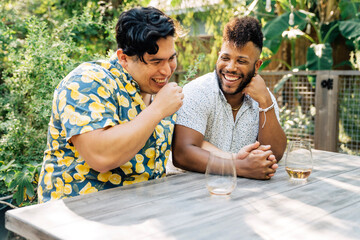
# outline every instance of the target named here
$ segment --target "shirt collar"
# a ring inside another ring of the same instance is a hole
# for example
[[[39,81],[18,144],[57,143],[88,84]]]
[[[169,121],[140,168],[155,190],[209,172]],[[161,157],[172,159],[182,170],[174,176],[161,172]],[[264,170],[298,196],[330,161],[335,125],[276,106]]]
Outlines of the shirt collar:
[[[140,87],[139,85],[133,78],[119,62],[118,59],[117,55],[115,52],[110,58],[110,63],[117,68],[120,72],[125,74],[125,78],[123,80],[128,83],[129,83],[136,88],[137,92],[141,93],[140,92]]]

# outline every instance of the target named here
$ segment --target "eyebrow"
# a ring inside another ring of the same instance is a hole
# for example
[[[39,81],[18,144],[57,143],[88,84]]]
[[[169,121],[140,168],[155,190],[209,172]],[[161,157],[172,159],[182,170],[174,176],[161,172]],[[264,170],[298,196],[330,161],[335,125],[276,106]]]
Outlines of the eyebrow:
[[[246,56],[236,56],[236,58],[240,59],[244,59],[249,60],[250,58]],[[220,57],[221,56],[230,56],[230,54],[226,53],[221,53]]]
[[[148,61],[151,62],[160,61],[167,60],[166,58],[154,58]],[[174,53],[174,54],[169,57],[169,59],[177,55],[177,52]]]

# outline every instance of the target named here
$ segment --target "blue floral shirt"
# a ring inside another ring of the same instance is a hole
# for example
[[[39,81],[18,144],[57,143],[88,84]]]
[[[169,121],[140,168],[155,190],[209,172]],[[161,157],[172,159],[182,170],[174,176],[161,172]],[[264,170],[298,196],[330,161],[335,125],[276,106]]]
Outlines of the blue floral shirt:
[[[146,106],[142,99],[139,86],[118,62],[116,55],[108,61],[100,61],[83,63],[62,80],[55,90],[51,116],[48,133],[47,148],[44,154],[44,159],[39,178],[38,191],[39,203],[93,192],[101,190],[162,177],[165,175],[165,168],[169,155],[176,114],[162,120],[157,126],[143,148],[128,162],[120,167],[104,173],[100,173],[91,168],[79,154],[69,139],[75,135],[85,133],[93,130],[125,123],[135,118]]]

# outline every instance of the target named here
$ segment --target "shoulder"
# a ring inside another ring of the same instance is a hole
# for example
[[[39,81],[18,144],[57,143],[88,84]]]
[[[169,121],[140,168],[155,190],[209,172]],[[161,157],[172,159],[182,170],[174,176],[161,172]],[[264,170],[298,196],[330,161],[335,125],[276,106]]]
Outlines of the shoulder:
[[[204,94],[210,94],[215,91],[216,83],[216,76],[214,72],[212,72],[204,75],[200,77],[195,79],[188,83],[183,87],[184,92],[185,96],[187,94],[196,94],[198,95],[199,93]]]

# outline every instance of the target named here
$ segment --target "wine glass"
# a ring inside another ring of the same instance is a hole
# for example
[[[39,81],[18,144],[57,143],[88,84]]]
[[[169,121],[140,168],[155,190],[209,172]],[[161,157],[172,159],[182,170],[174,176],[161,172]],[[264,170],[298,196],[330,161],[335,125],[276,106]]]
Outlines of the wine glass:
[[[313,169],[313,163],[311,147],[310,143],[306,141],[300,140],[298,141],[290,141],[288,145],[287,154],[285,160],[285,168],[291,180],[299,181],[297,180],[307,181],[307,179],[311,173]]]
[[[218,195],[228,195],[232,193],[236,186],[237,182],[237,178],[234,160],[234,156],[232,153],[220,152],[210,152],[209,159],[207,165],[206,172],[205,172],[207,188],[211,194]]]

